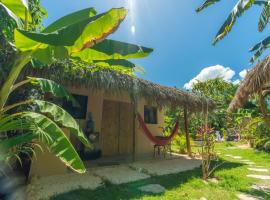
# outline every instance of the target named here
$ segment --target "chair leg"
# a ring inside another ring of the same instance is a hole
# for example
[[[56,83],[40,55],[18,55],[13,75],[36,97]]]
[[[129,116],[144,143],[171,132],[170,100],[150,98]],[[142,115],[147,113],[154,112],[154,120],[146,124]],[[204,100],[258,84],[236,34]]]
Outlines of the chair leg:
[[[165,159],[166,155],[166,149],[164,145],[163,147],[163,156]]]

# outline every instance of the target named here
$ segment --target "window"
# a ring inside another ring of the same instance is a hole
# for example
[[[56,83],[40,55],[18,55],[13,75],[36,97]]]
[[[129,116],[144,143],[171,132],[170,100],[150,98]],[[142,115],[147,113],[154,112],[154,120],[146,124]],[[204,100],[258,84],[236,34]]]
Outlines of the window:
[[[80,106],[81,107],[74,107],[70,101],[64,100],[63,103],[62,107],[70,114],[76,119],[86,119],[87,107],[88,98],[87,96],[79,95],[72,94],[75,99],[76,99]]]
[[[144,106],[144,122],[150,124],[157,124],[157,108],[152,106]]]

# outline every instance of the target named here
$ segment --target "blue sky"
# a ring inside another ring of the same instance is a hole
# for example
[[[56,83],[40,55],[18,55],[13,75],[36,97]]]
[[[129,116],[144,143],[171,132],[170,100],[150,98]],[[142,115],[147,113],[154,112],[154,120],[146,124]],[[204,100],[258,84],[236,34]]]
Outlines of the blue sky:
[[[110,37],[119,40],[143,45],[154,48],[152,55],[146,58],[135,60],[135,63],[145,68],[145,74],[140,76],[144,78],[164,85],[181,87],[197,75],[206,67],[218,65],[229,67],[229,73],[235,72],[235,76],[229,80],[239,79],[238,73],[244,69],[250,68],[249,60],[252,54],[248,52],[249,48],[269,34],[269,27],[262,33],[257,33],[257,28],[258,18],[261,10],[257,5],[251,9],[238,20],[231,33],[223,40],[218,42],[216,46],[212,46],[211,42],[218,30],[237,1],[222,1],[202,12],[198,14],[194,10],[204,0],[74,0],[41,0],[42,4],[48,11],[48,18],[43,21],[45,26],[52,22],[58,18],[73,11],[88,7],[95,7],[98,12],[103,12],[113,7],[125,7],[130,9],[129,14],[124,23],[120,26],[119,30]],[[131,27],[135,26],[135,34],[132,34]]]

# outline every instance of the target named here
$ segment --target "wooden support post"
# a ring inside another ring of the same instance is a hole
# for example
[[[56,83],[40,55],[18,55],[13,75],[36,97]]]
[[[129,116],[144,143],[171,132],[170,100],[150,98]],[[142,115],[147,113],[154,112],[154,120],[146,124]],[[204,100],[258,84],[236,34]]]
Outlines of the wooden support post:
[[[267,104],[264,97],[263,96],[262,91],[261,89],[258,93],[259,97],[259,104],[261,111],[263,115],[264,120],[267,126],[270,127],[270,119],[267,112]]]
[[[185,106],[184,111],[184,122],[185,130],[186,140],[187,150],[188,156],[190,156],[191,158],[192,154],[190,142],[190,137],[188,129],[188,120],[187,109]]]
[[[136,117],[137,107],[137,102],[135,102],[137,101],[133,102],[133,142],[132,140],[133,144],[132,142],[133,148],[133,152],[132,159],[134,163],[136,160],[136,119],[137,115]]]

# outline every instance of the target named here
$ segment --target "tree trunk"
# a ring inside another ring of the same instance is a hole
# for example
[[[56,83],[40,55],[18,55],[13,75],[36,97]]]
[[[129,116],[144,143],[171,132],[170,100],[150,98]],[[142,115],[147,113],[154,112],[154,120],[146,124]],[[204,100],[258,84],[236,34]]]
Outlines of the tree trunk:
[[[185,106],[184,111],[184,116],[185,132],[186,138],[187,152],[190,157],[192,156],[190,141],[190,137],[188,129],[188,118],[187,113],[187,109]]]
[[[267,126],[270,127],[270,121],[267,111],[267,105],[265,100],[262,94],[262,92],[261,90],[258,94],[259,96],[259,103],[261,111],[263,115],[264,120]]]

